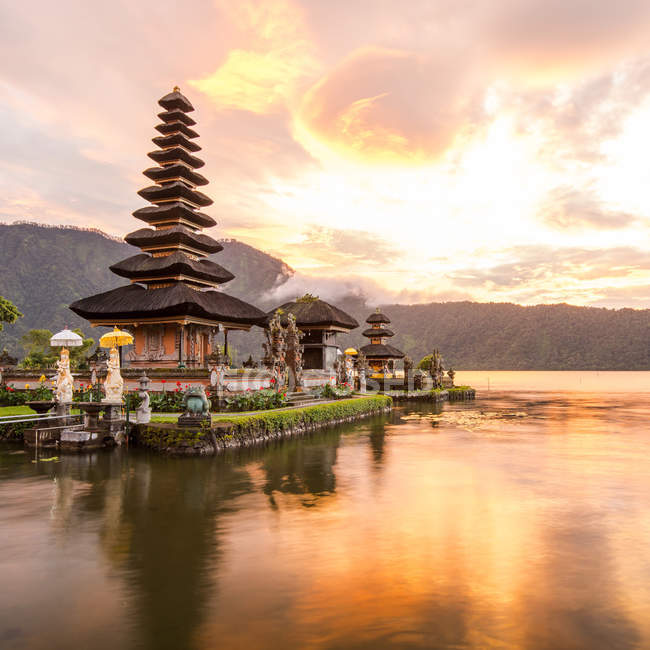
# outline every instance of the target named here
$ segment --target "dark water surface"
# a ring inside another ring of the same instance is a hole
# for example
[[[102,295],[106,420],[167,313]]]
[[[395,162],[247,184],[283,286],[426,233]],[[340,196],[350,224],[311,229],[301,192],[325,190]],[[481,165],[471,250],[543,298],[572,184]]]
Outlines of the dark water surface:
[[[0,447],[0,648],[178,649],[191,648],[466,648],[650,648],[650,394],[563,393],[494,393],[473,403],[398,407],[393,414],[261,449],[210,459],[167,459],[133,450],[37,461],[16,447]]]

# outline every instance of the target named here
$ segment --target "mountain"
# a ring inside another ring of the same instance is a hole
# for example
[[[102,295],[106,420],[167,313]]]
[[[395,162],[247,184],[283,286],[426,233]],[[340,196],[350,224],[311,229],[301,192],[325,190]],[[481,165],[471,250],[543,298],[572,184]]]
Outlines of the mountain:
[[[67,325],[73,328],[79,327],[88,335],[97,339],[99,331],[69,310],[68,305],[78,299],[125,285],[126,281],[109,271],[109,266],[141,251],[119,239],[111,237],[97,230],[19,222],[11,224],[0,224],[0,294],[14,303],[25,316],[12,325],[6,325],[0,335],[0,349],[6,346],[13,355],[22,356],[20,337],[31,328],[46,328],[56,332]],[[243,297],[255,304],[273,289],[290,278],[294,271],[280,260],[241,242],[230,240],[221,240],[224,250],[210,257],[236,275],[236,279],[224,286],[226,293]]]
[[[391,328],[397,334],[390,342],[417,361],[436,346],[448,363],[459,369],[581,369],[650,370],[650,310],[590,308],[563,304],[528,306],[500,303],[451,302],[407,305],[387,304],[379,306],[392,320]],[[0,224],[0,294],[15,303],[26,316],[0,333],[0,348],[6,346],[14,354],[23,355],[19,340],[22,334],[32,328],[47,328],[55,331],[67,325],[81,328],[96,339],[98,332],[66,308],[74,300],[123,285],[125,281],[107,270],[110,265],[140,251],[99,231],[65,227],[51,227],[28,223]],[[221,240],[225,250],[210,257],[235,274],[236,279],[224,286],[225,291],[267,310],[272,307],[270,294],[293,275],[293,270],[280,260],[243,243],[232,240]],[[251,354],[259,358],[263,336],[257,327],[250,333],[231,333],[230,344],[238,350],[240,360]],[[353,315],[361,324],[374,308],[358,296],[322,297]],[[360,335],[361,327],[349,335],[340,337],[340,347],[358,346],[368,342]]]
[[[563,304],[524,306],[507,303],[450,302],[409,305],[392,304],[380,305],[381,311],[391,318],[390,328],[396,333],[390,343],[403,350],[417,362],[434,347],[439,348],[447,363],[459,369],[548,370],[584,370],[588,369],[631,370],[650,370],[650,310],[591,308]],[[371,310],[362,311],[358,299],[355,304],[348,304],[347,309],[362,323]],[[351,334],[346,344],[359,345],[366,343],[359,330]]]

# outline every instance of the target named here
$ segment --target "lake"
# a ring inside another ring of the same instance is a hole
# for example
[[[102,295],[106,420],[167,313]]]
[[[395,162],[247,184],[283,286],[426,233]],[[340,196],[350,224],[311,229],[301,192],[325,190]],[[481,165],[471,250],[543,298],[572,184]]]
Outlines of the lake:
[[[650,373],[459,373],[457,383],[473,383],[479,390],[477,401],[439,405],[401,404],[392,413],[266,447],[213,458],[170,459],[134,449],[37,460],[17,446],[0,446],[0,645],[1,649],[262,648],[444,648],[615,649],[650,648]]]

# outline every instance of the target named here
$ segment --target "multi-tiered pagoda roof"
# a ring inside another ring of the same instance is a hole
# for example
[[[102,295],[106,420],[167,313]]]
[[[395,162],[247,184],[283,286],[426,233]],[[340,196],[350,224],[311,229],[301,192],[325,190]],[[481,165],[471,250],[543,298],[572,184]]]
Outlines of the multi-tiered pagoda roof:
[[[71,309],[94,324],[111,324],[134,322],[154,322],[162,318],[186,317],[197,322],[215,322],[244,327],[262,323],[265,314],[254,306],[214,289],[234,278],[233,274],[206,257],[222,250],[220,243],[200,230],[216,225],[216,220],[200,211],[214,202],[198,188],[207,185],[208,180],[196,171],[205,163],[193,154],[202,149],[195,141],[199,134],[192,128],[196,122],[187,114],[195,110],[189,100],[176,88],[160,99],[159,104],[165,110],[157,115],[161,121],[155,128],[161,135],[152,139],[159,149],[147,154],[157,165],[142,172],[155,183],[137,192],[152,205],[135,210],[133,216],[149,225],[126,235],[125,240],[143,251],[109,267],[114,273],[132,281],[129,285],[77,301],[71,305]]]
[[[370,327],[362,332],[362,335],[371,340],[370,344],[361,347],[360,350],[369,360],[391,360],[404,358],[405,354],[402,351],[386,343],[386,339],[394,336],[394,332],[385,326],[391,323],[389,318],[385,315],[377,308],[376,312],[370,315],[366,320]]]

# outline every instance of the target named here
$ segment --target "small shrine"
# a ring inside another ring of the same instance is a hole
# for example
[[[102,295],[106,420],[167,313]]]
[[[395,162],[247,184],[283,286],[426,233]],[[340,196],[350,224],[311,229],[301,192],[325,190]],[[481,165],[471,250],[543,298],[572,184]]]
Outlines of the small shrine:
[[[188,115],[195,108],[176,86],[173,91],[160,99],[158,103],[165,110],[157,115],[162,122],[155,127],[160,135],[152,139],[158,149],[147,155],[158,165],[142,172],[155,183],[137,192],[152,205],[135,210],[133,216],[151,226],[126,234],[125,241],[143,251],[111,266],[111,272],[130,280],[131,284],[74,302],[69,308],[95,326],[119,326],[134,334],[134,347],[126,353],[125,364],[134,367],[205,368],[207,357],[216,349],[216,334],[222,330],[226,338],[228,330],[248,330],[254,325],[262,325],[266,315],[254,306],[220,291],[218,287],[234,278],[233,274],[209,259],[208,255],[222,251],[221,243],[200,231],[216,225],[214,219],[199,210],[214,202],[197,188],[207,184],[208,180],[196,170],[205,164],[195,155],[201,148],[195,141],[199,134],[191,128],[197,123]]]
[[[405,354],[400,350],[386,343],[386,339],[394,336],[394,332],[386,326],[392,321],[377,308],[375,313],[371,314],[365,321],[371,326],[362,332],[362,335],[370,339],[370,344],[361,347],[360,350],[366,358],[369,365],[373,372],[382,373],[394,373],[394,366],[395,360],[404,358]]]
[[[341,333],[347,333],[359,326],[358,322],[344,311],[310,294],[306,295],[292,302],[288,302],[270,311],[267,316],[268,324],[278,311],[283,326],[287,327],[289,313],[295,317],[295,325],[304,335],[300,342],[303,347],[302,368],[306,370],[323,370],[332,371],[339,355],[340,351],[336,342],[336,334]]]

